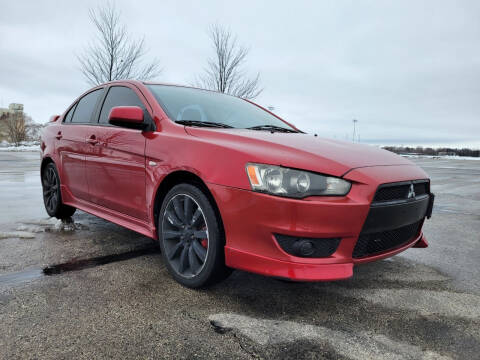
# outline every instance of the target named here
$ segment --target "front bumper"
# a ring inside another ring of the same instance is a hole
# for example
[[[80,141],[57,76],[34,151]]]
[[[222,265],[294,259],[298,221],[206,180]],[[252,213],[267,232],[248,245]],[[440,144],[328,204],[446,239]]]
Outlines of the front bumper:
[[[370,222],[371,203],[376,190],[380,184],[393,182],[427,178],[426,174],[417,166],[372,167],[354,170],[344,177],[354,183],[350,192],[346,197],[312,197],[301,200],[277,197],[236,188],[213,184],[208,185],[218,205],[222,218],[226,236],[225,257],[227,266],[234,268],[270,276],[285,278],[301,281],[328,281],[352,277],[354,264],[377,260],[394,255],[416,244],[424,248],[427,243],[420,230],[427,212],[422,201],[421,209],[412,214],[412,205],[403,209],[404,215],[391,220],[387,215],[387,221],[403,223],[413,221],[420,221],[417,233],[407,243],[403,243],[394,249],[359,258],[353,256],[354,250],[360,235],[365,228],[367,216]],[[341,238],[339,245],[331,255],[320,258],[314,258],[294,256],[284,251],[275,238],[275,234],[299,237],[322,239]],[[376,224],[368,225],[375,229]]]

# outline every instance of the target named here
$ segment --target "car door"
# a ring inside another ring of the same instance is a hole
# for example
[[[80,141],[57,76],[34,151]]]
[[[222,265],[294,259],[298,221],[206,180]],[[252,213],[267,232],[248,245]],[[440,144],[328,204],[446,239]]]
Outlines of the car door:
[[[111,109],[116,106],[138,106],[145,109],[145,105],[140,98],[137,92],[126,86],[111,86],[108,90],[99,113],[98,122],[87,135],[87,140],[91,143],[87,153],[85,166],[89,192],[90,201],[96,204],[132,217],[142,220],[147,220],[146,194],[145,187],[145,148],[146,138],[141,130],[110,125],[107,120]]]
[[[70,108],[56,134],[56,150],[59,155],[61,164],[61,182],[72,195],[79,199],[88,200],[88,186],[85,171],[85,165],[86,147],[85,138],[89,125],[91,119],[103,92],[103,87],[92,91],[85,95]]]

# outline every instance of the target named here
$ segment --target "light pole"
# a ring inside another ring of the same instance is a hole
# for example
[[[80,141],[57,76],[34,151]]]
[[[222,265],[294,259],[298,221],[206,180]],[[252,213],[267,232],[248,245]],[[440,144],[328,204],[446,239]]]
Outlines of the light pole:
[[[353,134],[352,141],[355,142],[356,130],[356,123],[359,121],[355,119],[352,120],[353,124]]]

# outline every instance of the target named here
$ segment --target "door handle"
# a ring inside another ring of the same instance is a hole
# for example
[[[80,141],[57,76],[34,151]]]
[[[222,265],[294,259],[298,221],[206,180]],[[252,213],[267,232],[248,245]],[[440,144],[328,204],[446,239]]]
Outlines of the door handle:
[[[92,145],[96,145],[99,141],[97,140],[95,135],[91,135],[86,141],[88,143]]]
[[[62,134],[60,130],[55,137],[56,137],[56,139],[60,140],[62,138]]]

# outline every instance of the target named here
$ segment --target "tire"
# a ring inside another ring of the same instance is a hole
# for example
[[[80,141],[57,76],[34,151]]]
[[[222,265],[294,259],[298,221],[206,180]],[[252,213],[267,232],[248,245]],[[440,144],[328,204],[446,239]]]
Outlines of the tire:
[[[175,280],[186,287],[199,288],[214,284],[230,276],[231,270],[225,266],[224,248],[225,240],[221,225],[221,221],[208,198],[200,188],[194,185],[185,183],[174,186],[167,194],[163,201],[158,220],[158,230],[160,247],[167,269]]]
[[[59,219],[66,219],[71,217],[75,213],[76,209],[73,207],[63,204],[62,201],[60,187],[60,179],[56,167],[54,163],[49,163],[43,169],[41,178],[42,182],[43,197],[45,208],[49,216],[58,218]]]

